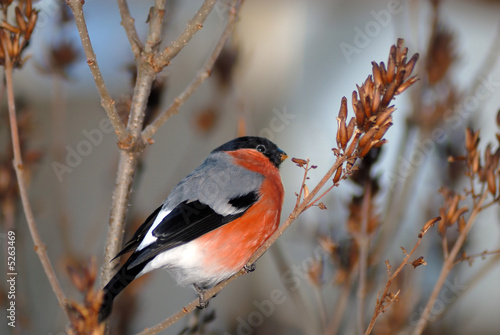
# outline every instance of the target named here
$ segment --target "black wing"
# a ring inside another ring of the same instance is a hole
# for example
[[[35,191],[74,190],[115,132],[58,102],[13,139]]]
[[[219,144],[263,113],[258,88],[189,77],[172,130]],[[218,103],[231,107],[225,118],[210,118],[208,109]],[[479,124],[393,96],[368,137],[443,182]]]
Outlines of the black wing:
[[[125,244],[123,248],[113,259],[113,260],[130,251],[135,251],[141,242],[143,238],[147,233],[152,225],[156,217],[162,208],[162,204],[153,212],[137,230],[134,234],[132,238]]]
[[[244,210],[235,214],[223,215],[216,212],[208,205],[204,204],[197,200],[189,202],[185,201],[181,203],[170,212],[151,233],[158,239],[138,252],[137,258],[129,265],[129,268],[153,258],[162,252],[191,241],[236,219],[243,215],[249,207],[259,200],[258,193],[254,191],[244,195],[232,199],[228,202],[235,208]]]

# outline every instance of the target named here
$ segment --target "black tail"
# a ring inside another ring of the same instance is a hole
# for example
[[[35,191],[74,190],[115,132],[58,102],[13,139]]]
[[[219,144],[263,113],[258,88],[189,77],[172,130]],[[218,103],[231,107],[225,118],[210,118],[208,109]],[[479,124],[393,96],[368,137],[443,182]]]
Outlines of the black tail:
[[[141,263],[131,268],[127,268],[135,259],[137,255],[133,254],[131,256],[125,263],[118,271],[109,282],[103,289],[103,301],[99,313],[99,322],[103,322],[108,318],[111,313],[114,298],[125,288],[132,282],[143,269],[147,262]]]

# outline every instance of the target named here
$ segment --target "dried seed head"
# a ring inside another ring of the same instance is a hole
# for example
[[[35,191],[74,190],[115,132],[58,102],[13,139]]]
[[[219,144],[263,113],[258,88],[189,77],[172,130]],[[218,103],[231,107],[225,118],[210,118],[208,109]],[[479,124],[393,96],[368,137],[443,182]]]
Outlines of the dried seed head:
[[[441,217],[436,217],[426,222],[426,223],[422,229],[420,234],[417,236],[420,238],[422,238],[432,226],[434,226],[435,223],[441,220]]]
[[[302,159],[298,158],[295,158],[295,157],[291,159],[292,162],[296,164],[298,165],[296,166],[302,167],[307,164],[307,160]]]
[[[427,57],[425,63],[425,68],[429,83],[432,85],[444,78],[450,67],[456,59],[456,54],[454,48],[454,37],[453,33],[443,26],[441,25],[435,28],[429,42]]]
[[[427,265],[427,264],[424,259],[423,256],[420,256],[420,257],[416,259],[412,262],[412,266],[415,268],[419,266],[424,265],[424,266]]]

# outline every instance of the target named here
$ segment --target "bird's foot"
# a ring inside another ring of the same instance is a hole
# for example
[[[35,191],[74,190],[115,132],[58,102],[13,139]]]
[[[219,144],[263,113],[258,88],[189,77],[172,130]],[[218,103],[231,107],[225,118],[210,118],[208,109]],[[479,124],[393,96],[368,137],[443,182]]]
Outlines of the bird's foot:
[[[250,265],[245,265],[244,268],[244,270],[248,273],[255,271],[256,267],[255,263],[254,263]]]
[[[207,299],[205,299],[205,290],[195,284],[193,284],[194,287],[197,293],[199,299],[199,303],[196,307],[201,310],[206,308],[209,304],[209,300]]]

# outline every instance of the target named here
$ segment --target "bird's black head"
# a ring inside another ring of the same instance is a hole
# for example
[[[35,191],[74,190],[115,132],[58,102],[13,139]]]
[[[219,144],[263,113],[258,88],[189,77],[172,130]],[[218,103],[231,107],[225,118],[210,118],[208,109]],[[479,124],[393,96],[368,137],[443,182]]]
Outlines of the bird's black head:
[[[250,136],[244,136],[232,140],[228,142],[213,150],[213,152],[224,151],[233,151],[241,149],[252,149],[256,150],[260,152],[264,155],[270,160],[272,164],[278,168],[281,163],[288,157],[285,152],[278,148],[274,143],[267,139],[262,137]]]

